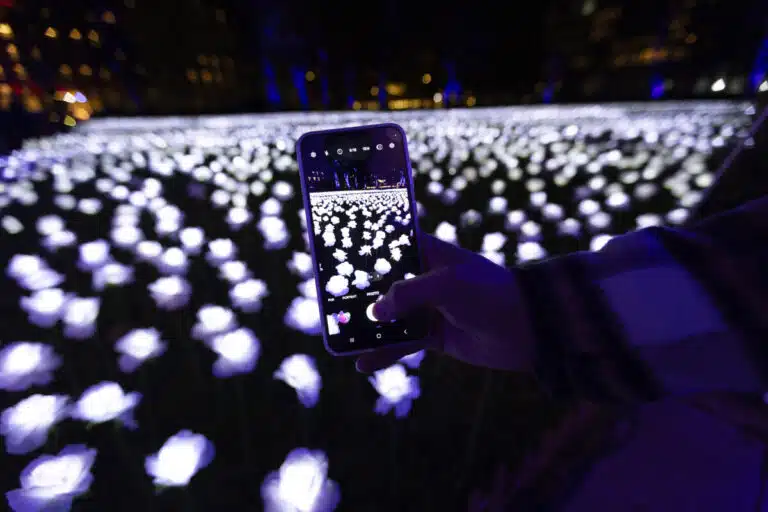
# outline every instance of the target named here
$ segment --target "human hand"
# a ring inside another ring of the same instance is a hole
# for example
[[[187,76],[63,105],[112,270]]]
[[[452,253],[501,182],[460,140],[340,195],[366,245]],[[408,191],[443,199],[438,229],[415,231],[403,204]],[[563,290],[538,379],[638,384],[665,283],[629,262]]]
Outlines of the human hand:
[[[526,318],[526,314],[514,273],[493,263],[482,256],[442,241],[430,235],[422,235],[419,241],[428,271],[414,278],[394,283],[388,292],[374,307],[374,316],[383,321],[390,321],[424,309],[431,310],[433,317],[430,337],[418,343],[384,348],[361,355],[357,361],[357,368],[362,372],[368,373],[391,365],[404,356],[424,348],[432,349],[473,365],[491,368],[531,372],[533,336]]]

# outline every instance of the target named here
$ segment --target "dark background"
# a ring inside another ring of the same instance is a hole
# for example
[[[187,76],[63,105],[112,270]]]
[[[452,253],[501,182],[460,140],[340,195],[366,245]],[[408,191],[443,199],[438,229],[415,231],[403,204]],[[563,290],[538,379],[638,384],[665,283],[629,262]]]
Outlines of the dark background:
[[[443,108],[525,103],[624,101],[753,96],[768,70],[767,4],[760,0],[727,1],[723,0],[578,0],[523,2],[483,1],[461,4],[433,0],[318,3],[300,0],[82,0],[65,4],[42,0],[1,0],[0,5],[0,44],[6,47],[0,54],[0,125],[5,149],[18,146],[26,136],[67,129],[93,116],[222,113],[294,110],[400,110],[408,108]],[[74,104],[64,100],[66,92],[84,92],[88,101]],[[725,89],[714,91],[711,86],[719,77],[727,80]]]
[[[97,116],[151,116],[294,111],[391,111],[547,103],[656,102],[668,99],[753,98],[768,72],[767,3],[761,0],[594,0],[472,3],[383,1],[366,3],[259,0],[83,0],[75,2],[0,0],[0,154],[5,154],[32,136],[70,131]],[[78,395],[88,386],[110,378],[144,394],[137,433],[65,420],[44,451],[53,453],[66,444],[86,442],[99,449],[92,492],[77,503],[74,510],[259,510],[259,484],[298,445],[328,452],[331,478],[341,484],[342,510],[464,510],[471,490],[487,490],[499,464],[515,469],[560,419],[565,405],[548,402],[531,381],[520,376],[468,367],[447,358],[428,356],[418,373],[424,391],[405,422],[373,414],[376,392],[349,361],[326,355],[317,337],[296,333],[281,322],[300,281],[285,267],[294,250],[305,250],[299,222],[300,199],[297,195],[283,208],[292,239],[287,249],[262,251],[264,241],[256,228],[231,235],[258,277],[267,279],[271,295],[260,314],[237,317],[262,340],[262,354],[255,373],[222,382],[209,374],[214,355],[189,341],[195,313],[205,302],[227,303],[227,289],[201,257],[192,261],[189,275],[196,292],[188,309],[168,315],[147,299],[146,285],[159,277],[154,266],[137,263],[134,285],[105,291],[97,334],[83,343],[63,339],[59,328],[48,331],[29,326],[17,303],[25,293],[4,277],[0,306],[4,341],[40,339],[56,347],[66,361],[53,386],[39,391]],[[199,473],[186,492],[171,490],[157,497],[142,467],[144,458],[183,427],[209,435],[218,449],[213,464]],[[131,328],[157,326],[172,347],[166,355],[129,378],[119,374],[111,345]],[[508,179],[504,166],[469,189],[452,206],[427,193],[424,174],[415,191],[429,213],[421,227],[431,233],[442,220],[461,225],[460,214],[472,208],[485,213],[492,180]],[[318,408],[304,411],[290,388],[272,378],[272,372],[290,352],[315,356],[325,383]],[[211,236],[229,232],[222,212],[210,215],[209,186],[198,199],[186,196],[189,178],[177,174],[165,181],[166,196]],[[12,243],[0,243],[3,267],[12,254],[40,252],[34,219],[53,210],[50,178],[34,185],[42,197],[33,209],[14,204],[3,212],[18,217],[28,228]],[[90,296],[90,277],[77,270],[75,249],[46,256],[53,268],[67,275],[67,287],[80,295]],[[67,213],[66,220],[83,240],[106,237],[114,202],[98,217]],[[484,233],[505,231],[503,217],[487,217],[482,224],[460,229],[460,245],[479,251]],[[589,248],[589,237],[563,238],[548,224],[543,231],[551,255]],[[575,189],[588,183],[583,172],[569,190],[547,183],[553,201],[566,205],[566,215],[576,215]],[[2,471],[4,491],[17,485],[18,473],[36,454],[24,457],[4,456]],[[509,183],[504,195],[512,205],[528,203],[529,193],[519,181]],[[666,191],[642,209],[664,214],[678,202]],[[455,164],[452,155],[429,148],[425,155],[446,170]],[[74,187],[77,198],[99,196],[91,180]],[[614,233],[634,228],[630,214],[617,216]],[[604,133],[586,142],[608,152],[612,143]],[[733,143],[712,154],[707,167],[715,170]],[[29,393],[1,393],[3,409]],[[482,166],[472,154],[458,169]],[[261,200],[249,195],[249,210],[257,213]],[[622,171],[608,166],[604,174],[615,181]],[[133,262],[131,254],[115,250],[118,261]],[[515,261],[513,241],[505,249],[508,263]],[[658,178],[660,182],[680,170],[673,165]],[[435,137],[434,133],[415,133],[420,143]],[[94,167],[101,172],[104,155],[94,155]],[[151,175],[142,167],[133,170],[137,179]],[[151,234],[152,222],[145,218],[143,228]],[[271,138],[268,150],[281,154]],[[299,186],[295,172],[286,179]]]

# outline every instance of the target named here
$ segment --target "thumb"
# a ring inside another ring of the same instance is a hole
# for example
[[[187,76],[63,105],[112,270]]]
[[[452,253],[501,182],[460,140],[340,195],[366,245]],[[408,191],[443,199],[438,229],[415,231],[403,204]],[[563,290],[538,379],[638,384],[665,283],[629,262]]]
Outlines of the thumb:
[[[436,307],[445,299],[446,293],[450,293],[455,288],[454,267],[443,267],[413,278],[396,282],[392,285],[386,295],[374,305],[373,314],[378,320],[386,322],[401,318],[416,310],[426,307]]]

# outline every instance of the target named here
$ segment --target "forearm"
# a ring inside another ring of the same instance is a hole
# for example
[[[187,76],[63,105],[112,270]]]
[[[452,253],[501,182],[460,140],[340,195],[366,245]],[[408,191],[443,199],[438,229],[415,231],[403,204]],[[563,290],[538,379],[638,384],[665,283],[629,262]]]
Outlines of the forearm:
[[[762,364],[768,361],[766,356],[765,303],[766,274],[761,269],[762,244],[753,242],[760,234],[732,232],[736,221],[760,218],[765,202],[744,213],[722,217],[687,232],[655,228],[635,232],[612,241],[603,251],[578,253],[528,266],[517,271],[536,339],[536,370],[539,378],[555,397],[581,396],[598,400],[628,402],[653,400],[669,394],[677,395],[712,390],[761,391],[768,389]]]

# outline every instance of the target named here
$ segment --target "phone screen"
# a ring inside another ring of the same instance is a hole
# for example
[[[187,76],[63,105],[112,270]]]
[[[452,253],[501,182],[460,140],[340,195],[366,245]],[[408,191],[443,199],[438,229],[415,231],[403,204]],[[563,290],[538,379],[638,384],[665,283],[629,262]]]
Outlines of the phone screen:
[[[331,351],[337,354],[356,352],[391,344],[422,339],[428,334],[427,318],[422,314],[388,323],[378,322],[372,312],[373,305],[397,281],[414,277],[422,271],[416,232],[416,218],[407,149],[404,131],[394,124],[306,134],[299,143],[300,164],[308,209],[308,230],[312,240],[326,343]]]

